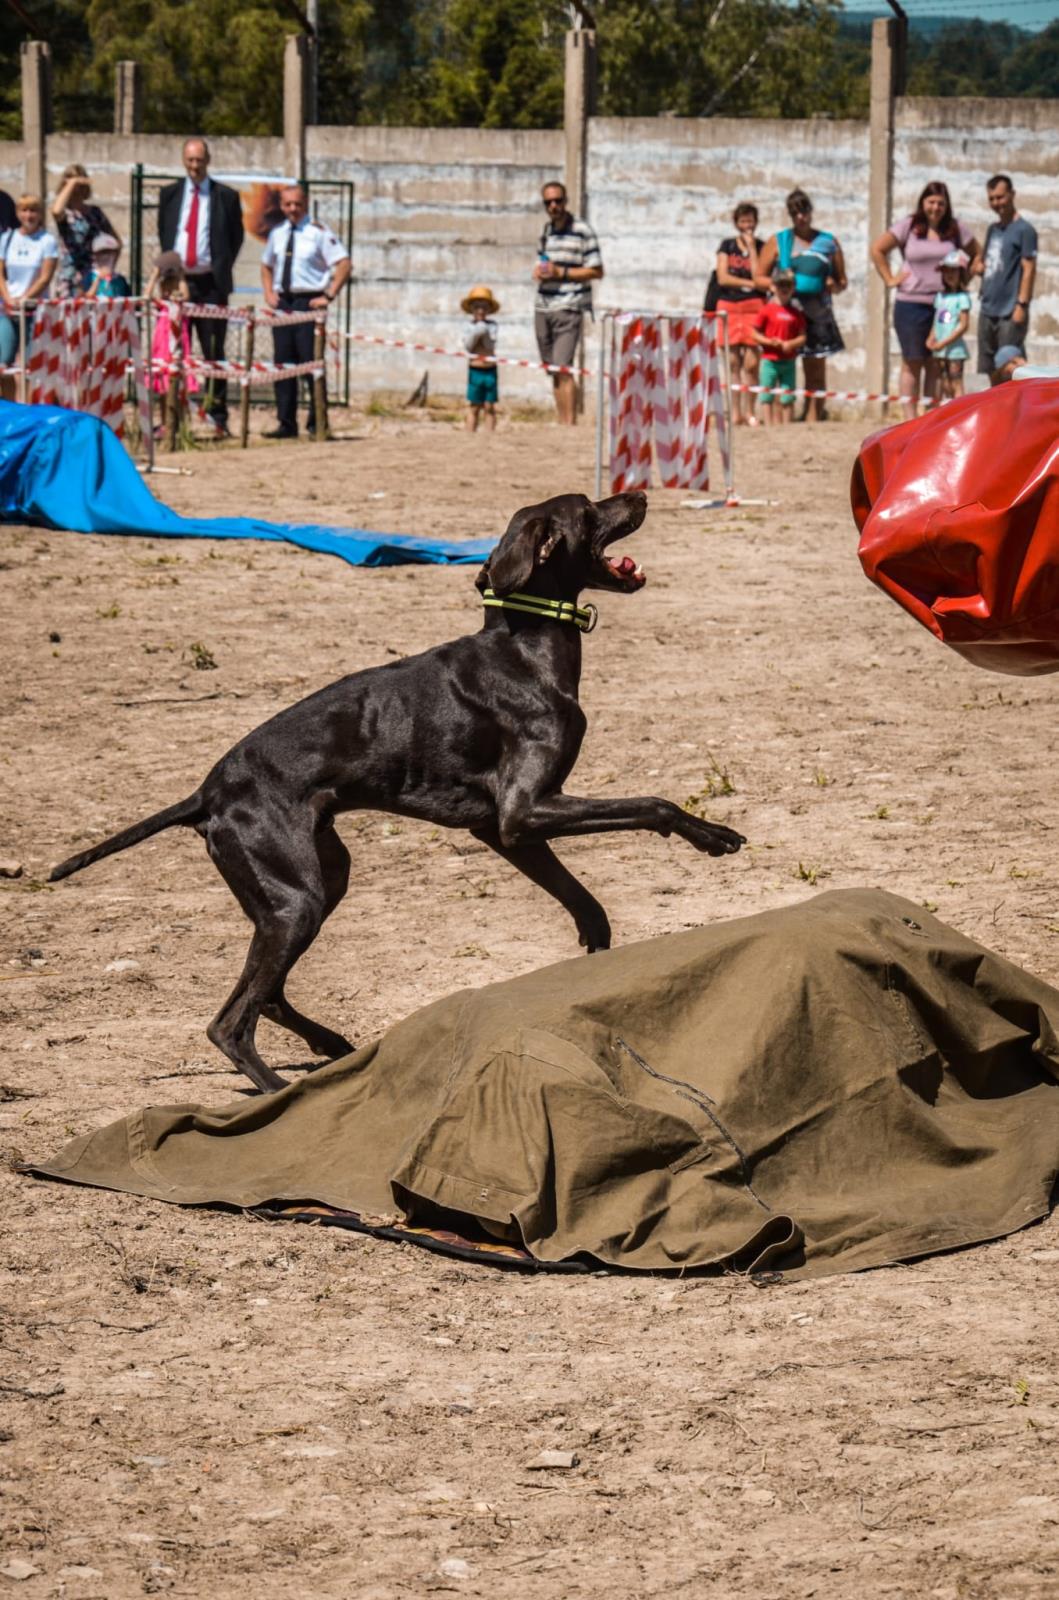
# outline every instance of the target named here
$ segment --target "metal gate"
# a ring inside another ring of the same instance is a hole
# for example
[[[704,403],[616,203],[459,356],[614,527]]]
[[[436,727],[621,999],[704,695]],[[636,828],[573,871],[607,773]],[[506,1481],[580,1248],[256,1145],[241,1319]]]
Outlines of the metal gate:
[[[245,173],[217,173],[217,180],[227,183],[241,195],[246,239],[236,264],[236,281],[231,300],[232,305],[264,306],[259,271],[260,259],[269,230],[284,220],[279,209],[279,191],[291,180]],[[184,180],[184,174],[152,172],[137,164],[130,175],[130,275],[133,295],[140,295],[150,274],[150,265],[158,246],[156,219],[160,191],[170,183]],[[355,187],[352,181],[301,178],[300,182],[307,192],[310,216],[336,233],[353,260]],[[338,331],[337,349],[327,349],[329,403],[349,405],[351,376],[351,342],[346,336],[352,327],[352,294],[354,277],[353,273],[334,304],[338,319],[329,324]],[[251,389],[252,402],[271,405],[271,391],[267,386]]]

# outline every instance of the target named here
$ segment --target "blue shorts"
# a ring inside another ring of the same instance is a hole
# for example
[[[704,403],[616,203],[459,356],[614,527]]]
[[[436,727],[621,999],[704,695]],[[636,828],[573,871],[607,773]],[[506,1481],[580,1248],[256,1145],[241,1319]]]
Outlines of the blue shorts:
[[[496,403],[498,399],[498,374],[495,365],[485,368],[469,367],[466,399],[471,406],[477,406]]]

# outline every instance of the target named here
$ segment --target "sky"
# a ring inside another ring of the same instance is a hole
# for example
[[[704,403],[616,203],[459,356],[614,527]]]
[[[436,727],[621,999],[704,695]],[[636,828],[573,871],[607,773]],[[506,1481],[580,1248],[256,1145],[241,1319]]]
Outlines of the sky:
[[[903,7],[913,21],[916,16],[972,17],[992,21],[1004,21],[1029,29],[1038,29],[1059,18],[1059,0],[901,0]],[[885,0],[844,0],[847,14],[869,16],[890,14]]]

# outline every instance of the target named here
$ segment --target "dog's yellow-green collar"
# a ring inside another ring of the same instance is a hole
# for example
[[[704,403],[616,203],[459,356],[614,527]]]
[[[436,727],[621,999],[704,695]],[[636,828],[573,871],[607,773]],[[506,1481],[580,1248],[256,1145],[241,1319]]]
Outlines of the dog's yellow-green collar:
[[[590,604],[582,608],[569,601],[554,600],[522,593],[515,593],[503,598],[496,595],[492,589],[485,589],[482,603],[488,608],[506,609],[555,621],[575,624],[582,632],[590,632],[595,628],[598,618],[597,608]]]

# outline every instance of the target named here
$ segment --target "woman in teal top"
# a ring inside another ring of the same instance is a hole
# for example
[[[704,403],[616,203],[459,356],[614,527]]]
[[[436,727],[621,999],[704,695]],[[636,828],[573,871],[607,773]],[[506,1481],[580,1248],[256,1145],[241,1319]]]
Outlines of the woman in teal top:
[[[844,343],[833,313],[831,295],[846,289],[847,281],[842,250],[835,235],[815,228],[812,221],[812,201],[802,189],[795,189],[787,196],[787,209],[793,225],[771,236],[759,254],[757,284],[763,288],[771,288],[771,276],[776,267],[794,271],[796,302],[807,319],[807,337],[803,352],[804,382],[808,390],[826,389],[826,360],[844,349]],[[808,400],[805,414],[810,421],[824,418],[825,412],[823,399]]]

